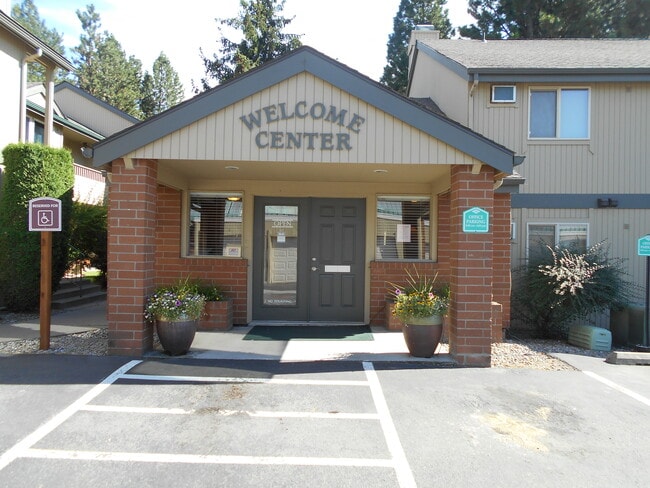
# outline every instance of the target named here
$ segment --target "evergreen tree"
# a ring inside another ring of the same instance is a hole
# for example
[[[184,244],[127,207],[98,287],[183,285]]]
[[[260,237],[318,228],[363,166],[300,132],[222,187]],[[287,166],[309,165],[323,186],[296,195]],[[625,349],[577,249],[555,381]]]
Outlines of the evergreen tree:
[[[220,25],[233,28],[241,32],[243,36],[241,41],[235,42],[228,39],[219,26],[221,48],[210,59],[200,49],[200,53],[207,77],[201,79],[201,87],[194,87],[195,92],[210,89],[212,80],[222,83],[235,77],[270,60],[282,55],[300,46],[300,35],[287,34],[282,31],[293,19],[288,19],[280,15],[284,7],[285,0],[240,0],[240,10],[237,17],[226,19],[216,19]]]
[[[37,8],[32,0],[24,0],[19,4],[12,5],[11,14],[12,18],[32,34],[37,37],[53,49],[63,55],[65,55],[65,48],[63,44],[63,36],[55,29],[49,29],[46,25],[45,21],[41,19]],[[28,72],[28,82],[45,82],[45,67],[37,62],[29,63]],[[66,74],[56,69],[54,82],[57,83],[65,79]]]
[[[142,82],[142,63],[133,56],[127,57],[120,44],[113,35],[105,31],[100,33],[101,20],[93,5],[88,5],[86,12],[76,11],[84,32],[80,37],[80,44],[74,49],[76,69],[75,74],[77,86],[99,99],[135,117],[142,117],[139,105],[142,98],[141,86]]]
[[[411,32],[418,24],[429,24],[439,31],[441,38],[448,38],[454,34],[448,15],[448,10],[444,9],[447,0],[401,0],[398,10],[393,22],[395,30],[390,34],[387,46],[387,64],[384,69],[380,82],[405,95],[408,83],[408,46]]]
[[[148,118],[164,111],[183,101],[184,90],[177,73],[173,68],[169,60],[165,54],[161,52],[158,58],[154,61],[152,73],[145,72],[142,83],[142,90],[143,96],[140,107],[144,117]]]
[[[646,37],[650,36],[650,0],[574,0],[570,2],[553,0],[470,0],[468,12],[477,20],[474,24],[460,28],[461,35],[472,38],[501,39],[570,38]]]

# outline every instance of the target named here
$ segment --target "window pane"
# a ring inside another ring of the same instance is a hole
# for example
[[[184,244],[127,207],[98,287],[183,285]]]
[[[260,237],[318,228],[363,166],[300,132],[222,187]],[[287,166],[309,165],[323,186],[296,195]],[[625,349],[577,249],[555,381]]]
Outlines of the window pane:
[[[561,138],[571,138],[584,139],[588,138],[589,128],[588,113],[589,115],[589,92],[585,89],[562,89],[561,94],[560,135]]]
[[[587,247],[587,224],[560,224],[558,230],[559,236],[558,241],[558,245],[560,248],[567,249],[581,253],[586,251]]]
[[[533,262],[537,261],[548,252],[547,247],[555,248],[555,225],[532,224],[528,226],[528,259]]]
[[[196,193],[190,195],[190,211],[188,241],[188,256],[220,256],[241,257],[242,233],[242,206],[241,195],[232,194],[228,195],[222,194],[202,194]]]
[[[493,86],[492,97],[492,102],[515,102],[515,86]]]
[[[530,137],[539,138],[556,138],[556,105],[557,91],[532,91],[530,99],[531,106],[530,109]]]
[[[298,236],[298,206],[276,206],[266,205],[265,210],[264,276],[263,285],[263,304],[271,306],[295,306],[297,302]]]
[[[376,259],[383,260],[430,259],[430,212],[429,197],[379,197],[377,204],[377,218]]]

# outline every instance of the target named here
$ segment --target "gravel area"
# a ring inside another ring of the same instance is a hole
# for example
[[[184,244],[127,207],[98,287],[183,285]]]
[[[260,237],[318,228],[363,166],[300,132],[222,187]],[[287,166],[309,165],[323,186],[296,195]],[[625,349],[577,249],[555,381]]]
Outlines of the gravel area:
[[[549,355],[553,353],[564,353],[605,358],[609,352],[593,351],[573,346],[561,341],[543,340],[509,340],[502,343],[496,343],[492,345],[492,368],[516,368],[559,371],[564,370],[575,370],[571,365]],[[108,351],[107,329],[98,329],[92,331],[55,337],[51,337],[51,348],[46,351],[39,351],[39,339],[18,341],[0,342],[0,356],[16,354],[66,354],[89,355],[107,355]],[[15,314],[5,314],[0,321],[0,327],[5,323],[33,317]],[[446,343],[441,349],[446,350]]]

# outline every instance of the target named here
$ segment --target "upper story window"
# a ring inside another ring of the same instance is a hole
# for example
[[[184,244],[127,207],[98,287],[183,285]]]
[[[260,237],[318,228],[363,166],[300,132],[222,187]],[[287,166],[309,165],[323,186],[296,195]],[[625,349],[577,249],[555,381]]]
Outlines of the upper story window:
[[[377,200],[376,247],[376,260],[421,260],[430,259],[430,198],[418,196],[380,196]]]
[[[491,103],[512,103],[516,102],[516,87],[513,85],[492,85],[491,90]]]
[[[189,216],[188,245],[187,256],[218,256],[241,257],[242,239],[242,195],[237,193],[190,193]]]
[[[529,139],[589,139],[589,118],[590,94],[588,88],[560,88],[558,89],[530,89]]]

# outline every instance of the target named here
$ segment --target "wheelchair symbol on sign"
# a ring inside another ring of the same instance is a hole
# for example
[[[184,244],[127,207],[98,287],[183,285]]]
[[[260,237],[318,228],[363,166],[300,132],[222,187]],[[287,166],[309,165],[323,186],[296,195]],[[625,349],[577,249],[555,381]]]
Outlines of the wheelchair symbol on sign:
[[[38,221],[41,226],[52,226],[53,224],[53,211],[51,210],[39,210],[37,216]]]

